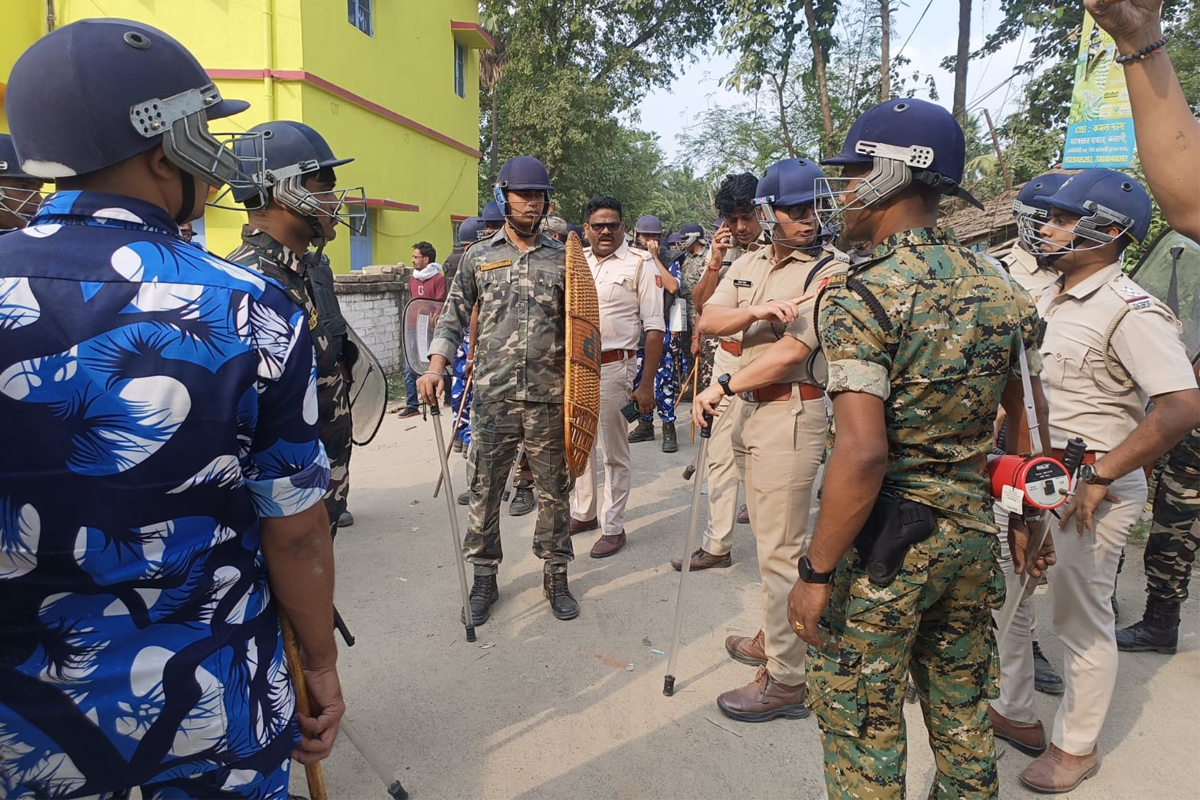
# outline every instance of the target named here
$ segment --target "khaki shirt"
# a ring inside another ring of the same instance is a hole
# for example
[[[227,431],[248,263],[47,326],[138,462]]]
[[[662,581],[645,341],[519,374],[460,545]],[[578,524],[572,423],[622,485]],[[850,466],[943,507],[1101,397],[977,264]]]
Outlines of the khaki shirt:
[[[786,334],[806,344],[814,351],[820,348],[814,322],[815,302],[818,288],[828,277],[845,272],[850,258],[832,248],[815,255],[793,250],[779,262],[775,261],[772,247],[766,246],[749,253],[736,261],[722,279],[709,302],[720,307],[745,308],[773,300],[791,300],[811,292],[812,296],[801,304],[801,316],[791,325],[768,321],[755,321],[741,335],[743,351],[739,361],[740,368],[748,365]],[[781,383],[813,382],[804,363],[798,363]]]
[[[1004,259],[1005,264],[1011,276],[1031,294],[1045,287],[1054,281],[1055,273],[1039,268],[1035,256],[1027,251],[1018,242]]]
[[[1040,349],[1044,366],[1043,379],[1047,394],[1052,447],[1064,449],[1069,438],[1080,436],[1090,449],[1105,454],[1121,444],[1144,418],[1147,401],[1157,395],[1194,388],[1196,384],[1180,335],[1181,327],[1174,315],[1122,272],[1120,264],[1114,263],[1063,292],[1061,280],[1048,287],[1038,301],[1038,310],[1046,322],[1046,333]],[[1128,389],[1106,369],[1104,358],[1106,349],[1117,363],[1118,375],[1128,375],[1134,385]],[[1118,312],[1129,309],[1105,345],[1105,334]]]
[[[665,331],[662,289],[657,268],[649,253],[622,243],[614,253],[599,259],[590,249],[585,252],[595,282],[599,301],[602,350],[636,350],[643,331]]]

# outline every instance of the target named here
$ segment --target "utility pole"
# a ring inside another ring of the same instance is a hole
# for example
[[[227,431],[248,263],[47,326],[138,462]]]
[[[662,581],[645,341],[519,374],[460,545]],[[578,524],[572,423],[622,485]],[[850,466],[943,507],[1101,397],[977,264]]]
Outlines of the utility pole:
[[[881,79],[880,102],[890,99],[890,0],[881,0]]]
[[[968,66],[970,51],[970,35],[972,0],[959,0],[959,27],[956,58],[954,72],[955,76],[952,114],[965,129],[966,126],[966,99]]]
[[[1005,181],[1006,189],[1011,189],[1013,185],[1009,170],[1000,146],[999,140],[989,112],[985,107],[983,114],[990,133],[994,149],[997,155],[999,164]]]

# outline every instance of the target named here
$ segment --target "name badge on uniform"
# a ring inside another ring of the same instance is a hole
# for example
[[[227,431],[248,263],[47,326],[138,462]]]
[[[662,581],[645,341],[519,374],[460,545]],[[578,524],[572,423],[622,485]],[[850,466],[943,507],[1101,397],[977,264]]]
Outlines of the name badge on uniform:
[[[510,258],[482,264],[479,268],[480,272],[511,266],[512,262]]]
[[[753,286],[753,282],[749,280],[741,279],[735,279],[734,282],[735,287],[742,288],[750,288]]]

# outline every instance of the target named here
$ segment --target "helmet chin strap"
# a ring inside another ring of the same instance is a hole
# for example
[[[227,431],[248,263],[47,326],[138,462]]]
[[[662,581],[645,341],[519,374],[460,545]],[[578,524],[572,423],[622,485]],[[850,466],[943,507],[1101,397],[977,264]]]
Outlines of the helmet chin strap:
[[[179,225],[183,225],[190,220],[195,207],[195,178],[188,172],[181,169],[182,199],[181,208],[174,218],[175,222]]]

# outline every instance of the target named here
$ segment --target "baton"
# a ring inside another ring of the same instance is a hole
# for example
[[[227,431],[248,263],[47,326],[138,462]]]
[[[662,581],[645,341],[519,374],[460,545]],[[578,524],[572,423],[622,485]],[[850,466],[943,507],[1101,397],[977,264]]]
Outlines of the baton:
[[[702,480],[697,479],[693,486],[691,506],[683,556],[672,634],[672,642],[662,694],[669,697],[673,696],[675,691],[675,663],[681,644],[681,631],[683,619],[683,604],[685,589],[690,571],[691,559],[696,537],[701,499]],[[697,463],[702,466],[706,465],[704,458],[713,422],[713,416],[704,414],[705,427],[700,430],[701,442],[698,450]]]
[[[508,502],[511,495],[511,486],[515,483],[517,471],[525,451],[525,444],[522,438],[517,451],[516,456],[510,469],[507,481],[502,496],[502,502]]]
[[[384,762],[377,751],[362,737],[348,716],[343,716],[340,727],[366,761],[372,770],[387,788],[388,794],[395,800],[408,800],[409,795],[398,780],[384,767]]]
[[[474,375],[474,369],[467,377],[454,422],[452,433],[451,449],[446,451],[447,461],[452,451],[454,441],[457,436],[457,431],[467,404],[467,398],[470,391]],[[439,476],[433,495],[434,499],[438,497],[444,479],[443,476]]]
[[[459,524],[452,486],[447,452],[445,448],[444,437],[440,424],[440,412],[439,404],[426,405],[431,415],[442,474],[447,488],[445,496],[449,516],[452,541],[463,603],[463,618],[467,642],[477,641],[470,607],[468,586],[466,577]]]
[[[288,663],[296,698],[296,709],[298,713],[311,717],[312,711],[306,683],[302,669],[302,662],[298,640],[294,627],[281,607],[279,612],[285,655]],[[311,800],[328,800],[328,795],[320,762],[305,765],[305,772]]]
[[[699,356],[693,356],[693,368],[690,376],[692,379],[692,403],[695,403],[698,390],[699,373],[698,368],[700,361],[703,357],[703,353]],[[696,426],[693,417],[690,427],[690,443],[694,443]],[[685,480],[691,477],[685,476]]]

